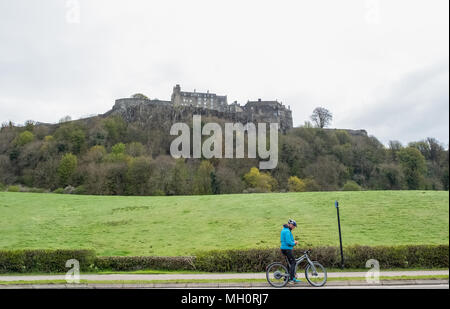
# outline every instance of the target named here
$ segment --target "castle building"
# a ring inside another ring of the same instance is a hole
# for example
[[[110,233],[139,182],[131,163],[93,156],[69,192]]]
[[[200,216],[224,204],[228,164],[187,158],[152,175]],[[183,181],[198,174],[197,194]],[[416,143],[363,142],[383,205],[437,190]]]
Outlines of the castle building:
[[[228,104],[226,95],[218,95],[214,93],[206,92],[193,92],[181,91],[181,87],[177,84],[173,89],[170,101],[159,100],[155,99],[153,100],[149,99],[144,96],[135,96],[116,100],[113,111],[123,114],[128,118],[133,114],[138,114],[137,110],[142,110],[148,108],[161,108],[174,109],[174,107],[183,107],[183,109],[177,108],[177,111],[183,110],[188,113],[198,113],[200,108],[202,114],[220,117],[243,123],[252,122],[279,123],[281,132],[285,132],[293,127],[292,114],[290,108],[277,101],[266,101],[259,99],[256,101],[247,101],[246,105],[241,105],[236,101],[230,104]]]
[[[192,92],[181,91],[181,87],[177,84],[173,89],[173,92],[171,98],[171,102],[176,106],[185,106],[200,107],[220,111],[226,111],[228,106],[227,100],[227,96],[220,96],[213,93],[209,93],[209,91],[205,93],[197,92],[196,91]]]

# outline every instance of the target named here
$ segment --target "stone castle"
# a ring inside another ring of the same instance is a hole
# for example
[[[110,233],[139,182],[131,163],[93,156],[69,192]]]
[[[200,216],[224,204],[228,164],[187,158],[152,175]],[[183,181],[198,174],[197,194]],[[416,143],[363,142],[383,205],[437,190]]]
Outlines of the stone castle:
[[[158,99],[151,100],[142,95],[136,95],[131,98],[117,99],[111,113],[118,113],[127,118],[133,118],[131,114],[135,114],[137,109],[141,110],[145,109],[163,107],[172,115],[173,120],[180,119],[175,113],[190,114],[197,114],[209,116],[214,116],[219,118],[236,122],[246,123],[250,122],[279,123],[280,131],[285,132],[293,127],[292,114],[290,108],[277,101],[264,101],[260,99],[253,101],[248,101],[244,106],[234,102],[228,105],[227,96],[217,95],[208,91],[205,93],[195,91],[191,92],[181,91],[180,85],[176,85],[173,89],[171,101],[157,100]]]

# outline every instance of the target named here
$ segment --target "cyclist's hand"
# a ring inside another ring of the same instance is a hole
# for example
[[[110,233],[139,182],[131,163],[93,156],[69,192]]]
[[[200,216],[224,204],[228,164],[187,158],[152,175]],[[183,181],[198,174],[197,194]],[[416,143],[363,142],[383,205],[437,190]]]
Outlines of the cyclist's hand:
[[[298,243],[298,241],[295,241],[295,245],[299,244]]]

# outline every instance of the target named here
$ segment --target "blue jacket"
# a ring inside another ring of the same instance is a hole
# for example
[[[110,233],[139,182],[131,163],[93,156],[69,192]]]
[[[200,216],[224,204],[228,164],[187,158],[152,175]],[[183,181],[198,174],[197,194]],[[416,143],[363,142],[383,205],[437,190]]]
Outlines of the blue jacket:
[[[292,250],[295,245],[294,237],[293,237],[292,233],[287,224],[284,224],[282,229],[280,237],[281,245],[280,249],[283,249]]]

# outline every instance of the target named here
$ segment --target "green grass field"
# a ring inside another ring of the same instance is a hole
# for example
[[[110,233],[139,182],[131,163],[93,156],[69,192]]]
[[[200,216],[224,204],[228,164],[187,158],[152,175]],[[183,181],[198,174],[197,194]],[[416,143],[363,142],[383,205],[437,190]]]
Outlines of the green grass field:
[[[280,226],[290,218],[295,218],[300,226],[294,232],[294,237],[305,246],[338,245],[337,222],[334,200],[339,200],[343,240],[344,245],[358,244],[363,245],[440,244],[449,244],[449,193],[445,191],[367,191],[363,192],[320,192],[194,196],[148,197],[93,196],[0,192],[0,249],[62,249],[93,248],[100,255],[191,255],[201,250],[279,247]]]

